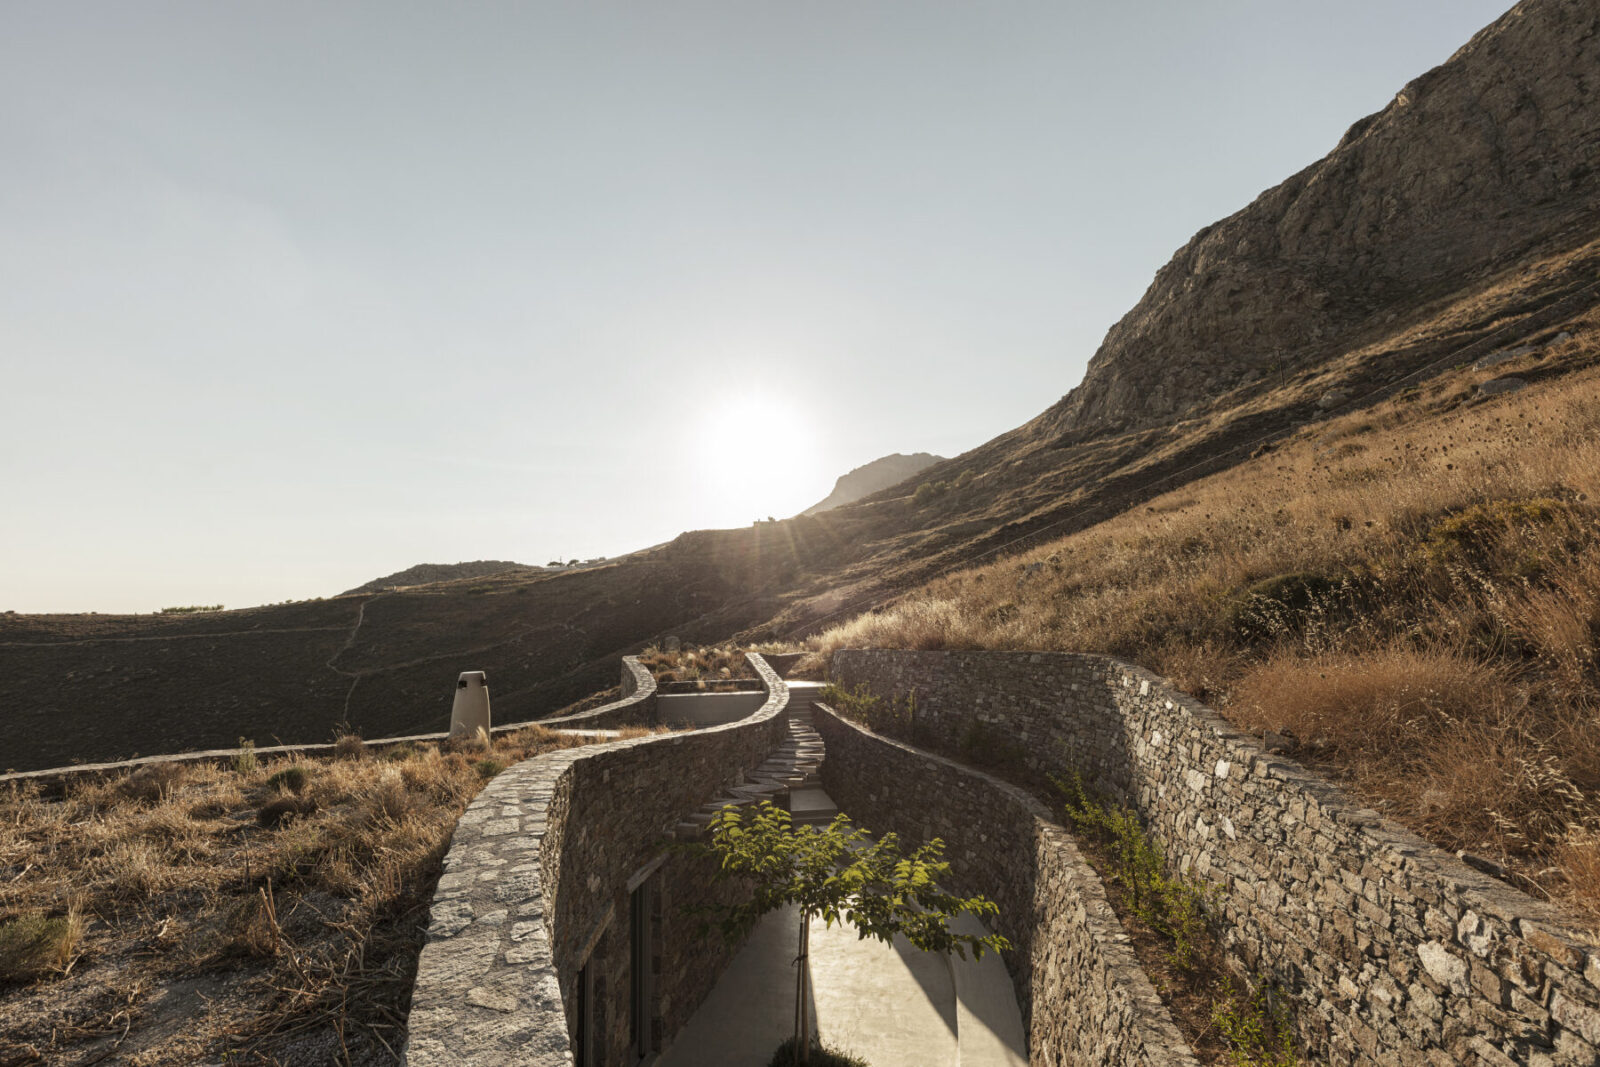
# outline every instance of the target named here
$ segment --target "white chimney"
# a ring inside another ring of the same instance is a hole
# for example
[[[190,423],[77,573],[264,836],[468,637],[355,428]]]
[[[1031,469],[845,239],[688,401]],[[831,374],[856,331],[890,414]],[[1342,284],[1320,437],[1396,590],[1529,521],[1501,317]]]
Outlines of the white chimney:
[[[491,728],[489,694],[485,671],[466,671],[459,675],[452,708],[450,736],[475,736],[481,731],[487,737]]]

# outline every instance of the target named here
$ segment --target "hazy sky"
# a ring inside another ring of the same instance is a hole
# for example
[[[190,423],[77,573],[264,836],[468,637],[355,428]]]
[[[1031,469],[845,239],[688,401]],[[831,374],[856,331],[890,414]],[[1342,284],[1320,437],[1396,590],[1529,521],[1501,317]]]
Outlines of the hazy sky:
[[[1034,416],[1075,385],[1101,337],[1191,234],[1330,150],[1345,129],[1498,15],[1509,0],[1134,0],[1126,2],[487,3],[6,3],[0,17],[0,611],[146,611],[187,602],[245,605],[334,593],[416,562],[615,555],[695,529],[792,514],[828,494],[837,474],[891,451],[957,454]]]

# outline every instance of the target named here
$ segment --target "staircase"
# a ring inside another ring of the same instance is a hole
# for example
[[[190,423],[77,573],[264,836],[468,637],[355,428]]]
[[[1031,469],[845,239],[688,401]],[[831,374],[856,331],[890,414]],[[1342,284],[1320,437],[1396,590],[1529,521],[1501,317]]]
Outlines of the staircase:
[[[824,683],[797,681],[790,683],[789,722],[791,739],[796,741],[801,752],[815,755],[803,780],[790,786],[787,806],[795,825],[827,825],[840,810],[822,788],[819,773],[825,746],[813,723],[813,704]]]
[[[821,787],[818,774],[823,757],[823,743],[812,722],[812,704],[823,683],[796,681],[789,683],[789,701],[785,710],[787,737],[757,768],[747,774],[745,780],[707,803],[675,827],[675,836],[686,840],[698,837],[716,814],[728,806],[743,806],[768,800],[788,809],[795,824],[826,825],[838,811]]]

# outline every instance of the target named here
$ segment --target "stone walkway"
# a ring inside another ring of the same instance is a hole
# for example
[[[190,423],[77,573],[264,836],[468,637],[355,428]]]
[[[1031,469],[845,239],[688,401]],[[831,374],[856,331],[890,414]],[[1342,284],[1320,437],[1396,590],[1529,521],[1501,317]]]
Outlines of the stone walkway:
[[[828,1045],[860,1055],[872,1067],[1026,1067],[1026,1037],[1010,979],[998,957],[990,954],[978,963],[921,952],[899,938],[893,946],[858,939],[853,931],[813,920],[811,931],[811,971],[814,994],[813,1028]],[[793,1032],[798,911],[790,908],[767,915],[697,1012],[660,1059],[657,1067],[765,1067],[775,1048]]]

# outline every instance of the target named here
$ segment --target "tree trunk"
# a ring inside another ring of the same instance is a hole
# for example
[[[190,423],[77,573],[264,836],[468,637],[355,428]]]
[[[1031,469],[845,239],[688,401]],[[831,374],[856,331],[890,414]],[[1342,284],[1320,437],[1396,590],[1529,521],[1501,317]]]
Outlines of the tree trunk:
[[[809,1020],[810,992],[809,969],[809,912],[802,914],[799,985],[800,995],[800,1062],[805,1065],[810,1063],[809,1053],[810,1043]]]
[[[807,919],[803,914],[797,939],[797,954],[795,961],[797,972],[794,1001],[792,1037],[798,1043],[802,1027],[803,997],[803,978],[805,974],[805,955],[806,951],[805,932],[809,924]]]

